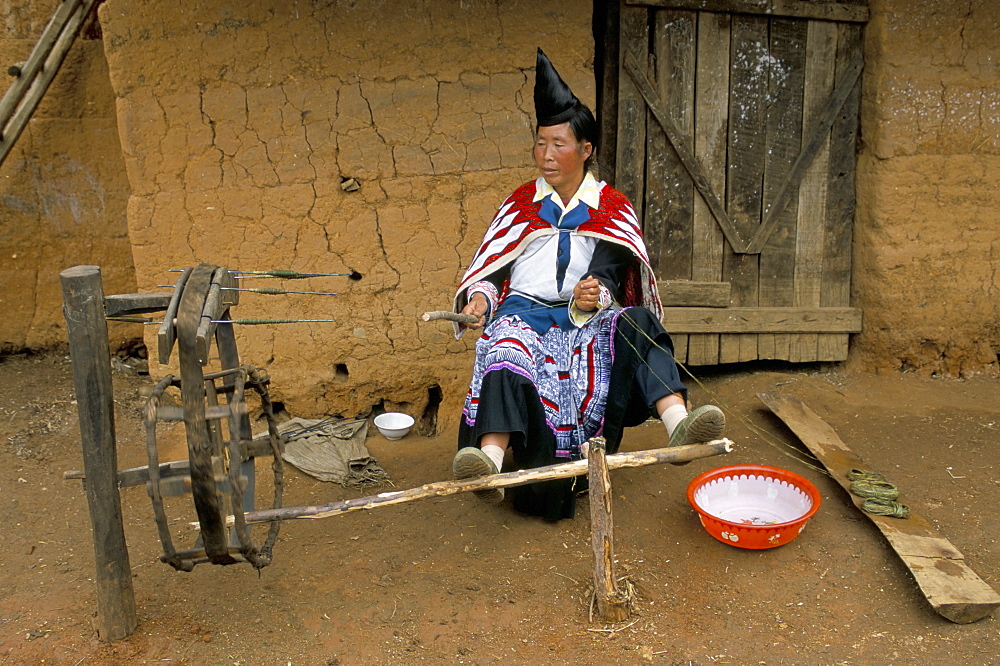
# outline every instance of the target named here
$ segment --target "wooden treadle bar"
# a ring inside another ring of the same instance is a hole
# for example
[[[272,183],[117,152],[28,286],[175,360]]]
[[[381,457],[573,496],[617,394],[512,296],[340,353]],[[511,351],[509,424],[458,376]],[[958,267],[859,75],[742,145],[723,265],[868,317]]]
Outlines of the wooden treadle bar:
[[[441,481],[406,490],[385,492],[378,495],[347,500],[316,506],[289,507],[245,513],[246,523],[269,522],[279,520],[308,518],[325,518],[357,510],[374,508],[434,497],[451,495],[486,488],[502,488],[529,484],[539,481],[580,476],[588,473],[588,461],[584,459],[565,463],[472,479]],[[608,455],[606,459],[608,469],[644,466],[654,464],[683,462],[732,452],[733,442],[724,438],[707,443],[642,451],[624,452]],[[233,519],[231,515],[226,522],[231,524]]]

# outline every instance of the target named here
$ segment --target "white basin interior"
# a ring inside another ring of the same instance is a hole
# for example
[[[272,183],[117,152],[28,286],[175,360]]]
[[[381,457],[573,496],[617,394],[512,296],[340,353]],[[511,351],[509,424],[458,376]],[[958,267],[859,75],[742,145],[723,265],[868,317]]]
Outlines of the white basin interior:
[[[728,476],[705,483],[694,492],[694,500],[706,513],[726,521],[743,524],[766,525],[790,522],[802,517],[812,508],[813,502],[808,494],[794,485],[771,477],[751,475]]]

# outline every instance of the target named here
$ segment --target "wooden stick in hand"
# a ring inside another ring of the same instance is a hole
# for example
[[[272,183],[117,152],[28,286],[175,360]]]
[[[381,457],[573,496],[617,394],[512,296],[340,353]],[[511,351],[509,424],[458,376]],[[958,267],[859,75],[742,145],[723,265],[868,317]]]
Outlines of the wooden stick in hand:
[[[425,312],[421,317],[423,321],[444,320],[468,324],[474,323],[478,322],[480,318],[474,315],[468,314],[456,313],[448,311],[433,311]]]

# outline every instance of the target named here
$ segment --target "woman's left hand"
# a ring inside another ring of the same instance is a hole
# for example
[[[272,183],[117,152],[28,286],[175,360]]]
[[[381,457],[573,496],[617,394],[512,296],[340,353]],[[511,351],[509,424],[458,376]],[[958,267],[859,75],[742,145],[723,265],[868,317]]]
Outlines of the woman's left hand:
[[[586,312],[594,311],[599,306],[600,288],[600,282],[595,278],[590,276],[578,282],[574,289],[573,295],[576,307],[580,310]]]

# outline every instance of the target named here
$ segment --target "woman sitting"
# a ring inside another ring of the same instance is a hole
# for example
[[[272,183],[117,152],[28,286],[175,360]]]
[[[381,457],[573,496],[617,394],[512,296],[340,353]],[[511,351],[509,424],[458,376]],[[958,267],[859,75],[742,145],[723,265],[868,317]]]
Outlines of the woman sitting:
[[[452,463],[456,479],[497,474],[509,449],[518,470],[581,458],[583,445],[593,436],[604,436],[609,454],[618,450],[624,426],[638,425],[654,414],[665,423],[670,447],[720,438],[726,422],[722,411],[710,404],[687,413],[686,391],[673,358],[671,339],[660,323],[662,309],[636,215],[628,198],[589,173],[597,143],[597,124],[591,111],[575,97],[539,48],[534,93],[537,126],[533,155],[541,176],[514,191],[500,208],[457,291],[455,309],[481,319],[465,328],[484,330],[476,346],[476,362],[459,432],[459,450]],[[512,488],[515,509],[552,520],[574,516],[576,478]],[[475,493],[488,502],[503,500],[503,489],[486,489]]]

